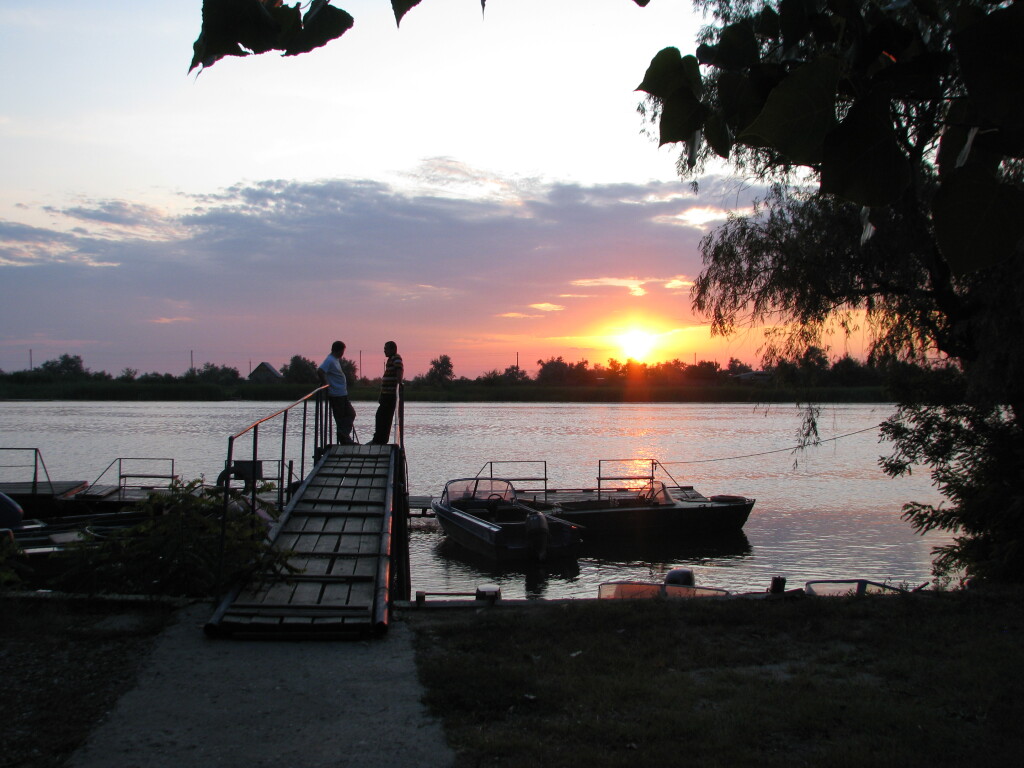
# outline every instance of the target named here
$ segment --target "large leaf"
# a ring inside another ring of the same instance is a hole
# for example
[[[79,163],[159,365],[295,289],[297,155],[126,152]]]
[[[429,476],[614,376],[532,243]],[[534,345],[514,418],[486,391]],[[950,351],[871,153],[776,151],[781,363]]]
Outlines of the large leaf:
[[[707,108],[684,86],[663,101],[659,125],[660,133],[660,145],[677,142],[687,142],[692,140],[694,135],[701,129],[708,112]]]
[[[887,98],[869,96],[854,103],[845,118],[826,138],[821,169],[821,190],[864,206],[878,206],[890,204],[901,195],[911,181],[910,163],[897,144]]]
[[[946,174],[932,204],[933,219],[939,248],[955,272],[962,274],[991,265],[1015,256],[1019,259],[1024,242],[1024,192],[1008,184],[999,183],[992,175],[974,166],[966,166]]]
[[[701,63],[708,63],[722,69],[735,70],[755,66],[759,60],[759,49],[752,22],[744,21],[726,26],[721,32],[717,45],[713,46],[703,45],[698,48],[698,57]]]
[[[350,14],[327,4],[329,0],[315,0],[303,20],[301,28],[291,38],[285,50],[285,56],[295,55],[308,52],[341,36],[353,26],[354,20]]]
[[[198,66],[209,67],[225,56],[246,56],[248,52],[263,53],[273,48],[281,31],[279,24],[260,0],[203,0],[201,33],[193,45],[194,53],[189,72]]]
[[[697,59],[692,56],[682,57],[677,48],[671,47],[659,51],[652,60],[641,83],[636,90],[640,90],[664,101],[681,88],[687,88],[694,97],[699,98],[702,91],[702,82]]]
[[[420,0],[391,0],[392,5],[396,20],[396,24],[400,25],[402,19],[407,12],[419,4]]]
[[[999,127],[1011,130],[1024,128],[1024,13],[1024,4],[1019,2],[1007,8],[997,10],[953,36],[953,41],[969,95],[982,115]]]
[[[763,108],[752,123],[742,130],[737,140],[750,145],[772,147],[797,164],[811,165],[820,161],[824,139],[835,124],[835,99],[840,70],[840,63],[832,57],[823,56],[794,70],[771,91]]]
[[[718,112],[710,114],[704,123],[704,137],[711,149],[720,157],[728,159],[732,146],[732,139],[726,121]]]
[[[734,72],[722,72],[719,76],[717,82],[718,101],[725,121],[737,129],[741,129],[752,123],[763,107],[765,99],[760,94],[750,79],[742,74]]]

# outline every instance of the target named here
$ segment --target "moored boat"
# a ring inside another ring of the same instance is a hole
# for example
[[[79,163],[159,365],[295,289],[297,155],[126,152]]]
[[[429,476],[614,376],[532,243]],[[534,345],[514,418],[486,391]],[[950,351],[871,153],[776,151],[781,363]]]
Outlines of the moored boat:
[[[515,480],[544,481],[540,487],[520,488],[518,492],[521,503],[585,527],[588,537],[637,536],[666,533],[723,534],[734,534],[742,530],[755,504],[755,499],[737,495],[720,495],[704,496],[691,485],[679,485],[657,460],[602,460],[599,464],[598,484],[595,488],[555,489],[547,487],[546,462],[513,462],[519,464],[544,465],[543,474]],[[624,464],[645,467],[644,473],[623,473],[606,469],[605,464]],[[481,471],[480,476],[497,465],[511,462],[489,462]],[[654,477],[657,469],[661,469],[668,481]]]
[[[447,537],[464,548],[498,561],[517,560],[545,560],[573,555],[581,541],[580,526],[520,503],[513,484],[505,479],[476,477],[452,480],[447,483],[440,498],[432,502],[432,509]]]

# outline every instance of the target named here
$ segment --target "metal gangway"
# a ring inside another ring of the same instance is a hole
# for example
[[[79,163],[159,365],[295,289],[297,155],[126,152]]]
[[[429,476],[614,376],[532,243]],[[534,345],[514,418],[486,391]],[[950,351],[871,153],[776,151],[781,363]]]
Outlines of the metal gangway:
[[[408,539],[409,502],[405,453],[402,444],[402,408],[398,410],[397,442],[385,445],[342,445],[326,443],[331,433],[329,413],[319,391],[315,416],[314,467],[292,494],[268,536],[273,547],[287,554],[289,570],[269,577],[261,576],[230,590],[205,627],[208,635],[219,637],[260,638],[351,637],[378,634],[387,629],[392,601],[409,599],[410,586]],[[229,440],[228,467],[234,443],[246,430]]]

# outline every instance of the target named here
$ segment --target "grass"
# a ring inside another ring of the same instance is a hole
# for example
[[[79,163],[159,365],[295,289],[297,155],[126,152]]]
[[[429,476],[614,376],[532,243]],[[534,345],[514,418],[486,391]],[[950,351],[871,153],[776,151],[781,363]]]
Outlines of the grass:
[[[558,766],[562,768],[685,764],[703,766],[925,766],[944,765],[1001,766],[1019,764],[1024,745],[1020,724],[1024,715],[1024,598],[1016,592],[995,594],[939,594],[866,599],[790,599],[779,601],[580,602],[458,614],[421,612],[408,618],[417,634],[418,663],[428,706],[442,720],[460,766]]]

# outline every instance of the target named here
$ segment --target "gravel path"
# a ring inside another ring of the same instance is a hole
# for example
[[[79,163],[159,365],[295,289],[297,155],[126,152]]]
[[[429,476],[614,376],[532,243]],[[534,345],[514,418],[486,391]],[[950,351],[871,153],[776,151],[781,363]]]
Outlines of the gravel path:
[[[73,768],[143,768],[299,766],[303,768],[442,768],[455,762],[438,721],[429,718],[421,702],[422,690],[415,671],[412,630],[396,621],[383,639],[364,641],[263,642],[207,639],[201,629],[211,612],[209,606],[199,605],[181,610],[178,620],[163,632],[140,673],[137,686],[122,697],[115,708],[68,764]]]

